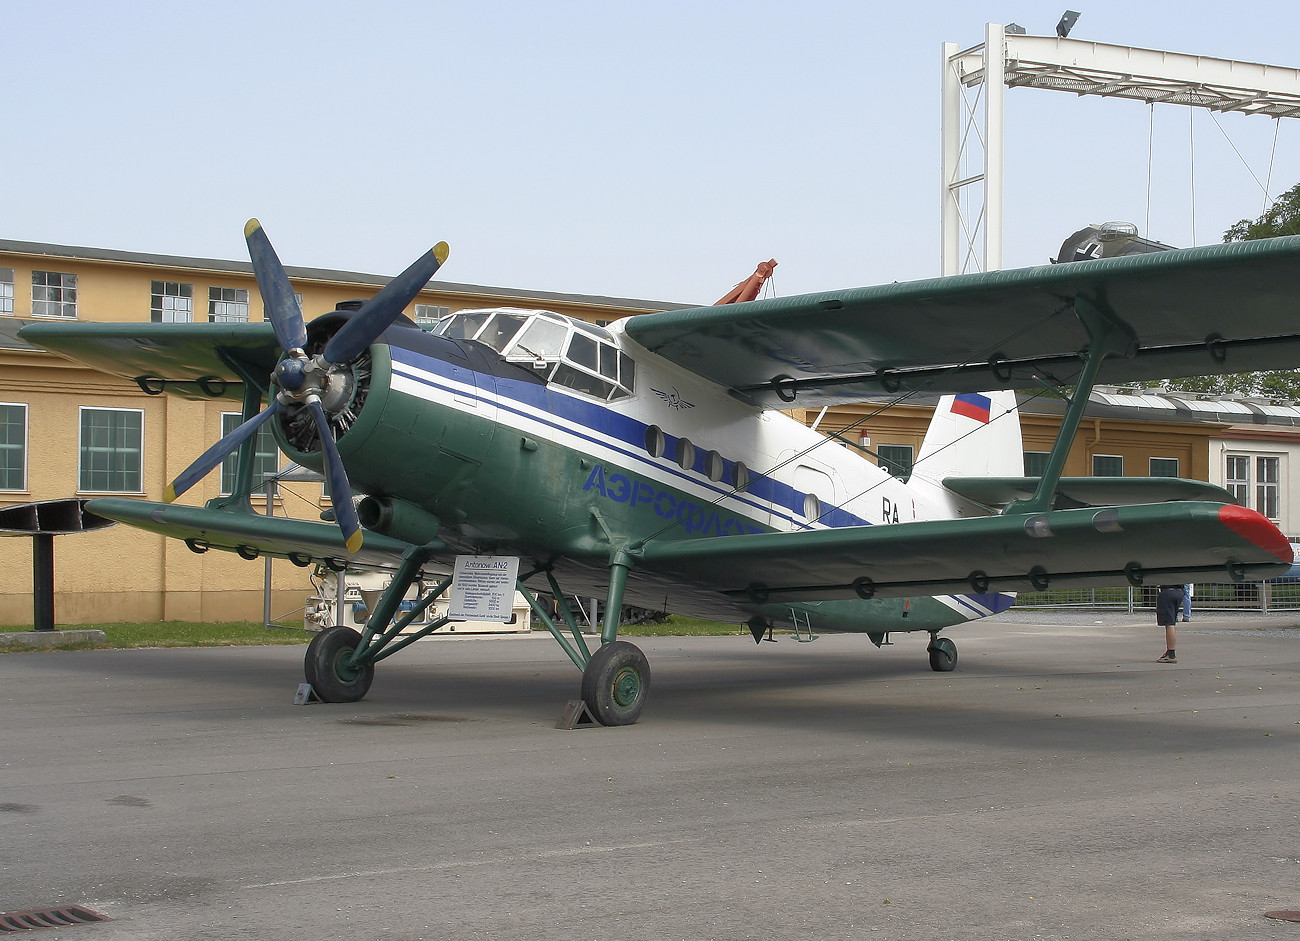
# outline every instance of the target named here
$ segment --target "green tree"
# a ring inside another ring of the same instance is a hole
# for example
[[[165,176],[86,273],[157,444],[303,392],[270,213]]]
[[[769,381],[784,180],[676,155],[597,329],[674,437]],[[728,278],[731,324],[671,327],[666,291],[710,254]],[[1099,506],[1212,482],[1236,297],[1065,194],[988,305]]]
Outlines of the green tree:
[[[1179,378],[1166,383],[1168,388],[1184,391],[1224,395],[1259,395],[1300,399],[1300,372],[1293,370],[1245,373],[1232,375]],[[1300,183],[1281,194],[1256,220],[1242,219],[1225,231],[1222,241],[1229,242],[1261,239],[1300,234]]]

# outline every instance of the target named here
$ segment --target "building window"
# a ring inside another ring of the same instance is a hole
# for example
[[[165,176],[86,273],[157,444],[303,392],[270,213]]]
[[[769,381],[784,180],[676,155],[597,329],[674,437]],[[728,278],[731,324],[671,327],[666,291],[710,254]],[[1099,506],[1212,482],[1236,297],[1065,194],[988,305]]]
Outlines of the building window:
[[[443,317],[449,316],[451,312],[451,307],[423,304],[416,304],[414,308],[414,319],[417,324],[433,324]]]
[[[1175,478],[1179,477],[1179,460],[1176,458],[1168,458],[1152,457],[1149,461],[1149,475],[1153,477],[1166,477]]]
[[[79,490],[83,492],[142,492],[142,437],[143,411],[134,409],[81,407],[80,411]]]
[[[164,323],[191,322],[193,318],[193,285],[184,283],[163,281],[151,281],[151,321]]]
[[[209,287],[208,322],[247,322],[249,318],[249,290],[224,287]]]
[[[0,268],[0,314],[9,315],[14,314],[14,270],[10,268]]]
[[[1256,457],[1256,476],[1255,480],[1256,496],[1255,509],[1269,519],[1279,519],[1279,457]]]
[[[253,493],[263,492],[267,474],[276,474],[278,467],[278,447],[270,428],[270,422],[264,422],[257,431],[251,488]],[[233,493],[236,483],[237,463],[237,454],[232,453],[221,464],[221,494],[226,495]],[[242,423],[242,414],[234,412],[222,413],[222,424],[221,433],[223,437],[234,431]]]
[[[77,318],[77,274],[40,271],[32,271],[32,315],[37,317]]]
[[[1280,456],[1231,454],[1226,456],[1225,475],[1225,486],[1239,505],[1255,510],[1268,518],[1276,520],[1281,518],[1280,492],[1281,460]]]
[[[1124,473],[1122,456],[1106,455],[1094,455],[1092,459],[1092,475],[1100,477],[1121,477]]]
[[[909,478],[913,468],[913,447],[909,445],[880,445],[877,449],[878,465],[888,473],[905,481]]]
[[[1023,455],[1024,475],[1028,477],[1041,477],[1046,471],[1051,452],[1042,452],[1024,451]]]
[[[22,404],[0,404],[0,490],[21,491],[26,488],[27,406]]]
[[[1226,458],[1225,481],[1226,489],[1231,493],[1235,502],[1240,506],[1250,507],[1250,459],[1246,456],[1230,455]]]
[[[303,296],[300,292],[293,292],[293,296],[300,312],[305,312]],[[265,303],[263,306],[263,320],[268,321],[270,320]]]

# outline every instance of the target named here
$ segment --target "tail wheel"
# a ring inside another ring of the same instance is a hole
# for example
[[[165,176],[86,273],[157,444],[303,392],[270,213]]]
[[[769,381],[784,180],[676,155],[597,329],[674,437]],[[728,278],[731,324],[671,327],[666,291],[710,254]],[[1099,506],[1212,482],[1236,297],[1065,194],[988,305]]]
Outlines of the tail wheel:
[[[361,700],[369,690],[374,677],[374,665],[370,662],[357,666],[352,661],[352,655],[361,643],[361,635],[353,629],[345,626],[333,626],[319,633],[309,644],[305,657],[305,677],[318,697],[325,702],[355,702]]]
[[[944,637],[934,637],[928,648],[931,669],[937,672],[950,672],[955,669],[958,659],[957,647],[951,639]]]
[[[583,673],[581,695],[588,708],[600,723],[607,726],[631,725],[638,720],[648,697],[650,685],[650,672],[648,660],[637,646],[623,641],[615,641],[600,648],[591,658]]]

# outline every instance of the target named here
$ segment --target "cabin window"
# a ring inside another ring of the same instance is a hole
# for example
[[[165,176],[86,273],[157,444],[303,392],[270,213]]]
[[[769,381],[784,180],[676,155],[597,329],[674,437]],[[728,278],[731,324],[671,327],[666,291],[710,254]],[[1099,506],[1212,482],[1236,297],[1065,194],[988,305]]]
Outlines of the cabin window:
[[[748,488],[750,481],[750,472],[747,466],[741,461],[736,461],[733,465],[732,469],[731,482],[734,488],[738,491],[743,491]]]
[[[715,450],[710,450],[706,456],[705,461],[705,468],[706,474],[710,480],[717,481],[721,480],[725,470],[725,463],[720,453]]]
[[[142,492],[142,442],[143,410],[134,409],[80,407],[79,490],[83,492]]]
[[[662,430],[656,425],[653,424],[647,427],[645,435],[645,449],[652,457],[657,458],[662,457],[666,449],[666,439]]]
[[[815,521],[820,517],[822,512],[820,500],[816,494],[811,493],[807,493],[804,498],[803,505],[803,515],[810,521]]]
[[[193,284],[164,281],[151,281],[150,322],[173,323],[187,323],[193,321]]]
[[[696,449],[688,438],[677,438],[675,453],[675,459],[677,464],[682,468],[689,471],[694,466]]]

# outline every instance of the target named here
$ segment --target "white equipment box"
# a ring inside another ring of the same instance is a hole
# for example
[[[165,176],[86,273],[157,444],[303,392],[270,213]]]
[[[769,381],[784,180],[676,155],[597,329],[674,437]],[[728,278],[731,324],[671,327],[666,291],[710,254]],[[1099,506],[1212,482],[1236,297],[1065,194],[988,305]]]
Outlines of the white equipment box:
[[[363,629],[371,606],[375,604],[390,580],[388,574],[371,572],[346,572],[342,618],[336,618],[335,609],[338,597],[338,575],[330,572],[318,581],[313,580],[317,590],[307,600],[304,612],[304,626],[309,630],[318,630],[340,623],[358,630]],[[519,592],[515,592],[512,617],[509,622],[461,620],[448,623],[429,636],[457,633],[522,633],[531,631],[531,608]],[[449,592],[424,611],[402,633],[415,633],[447,614]],[[399,609],[399,613],[411,610],[428,583],[422,584],[417,582],[409,590]]]

